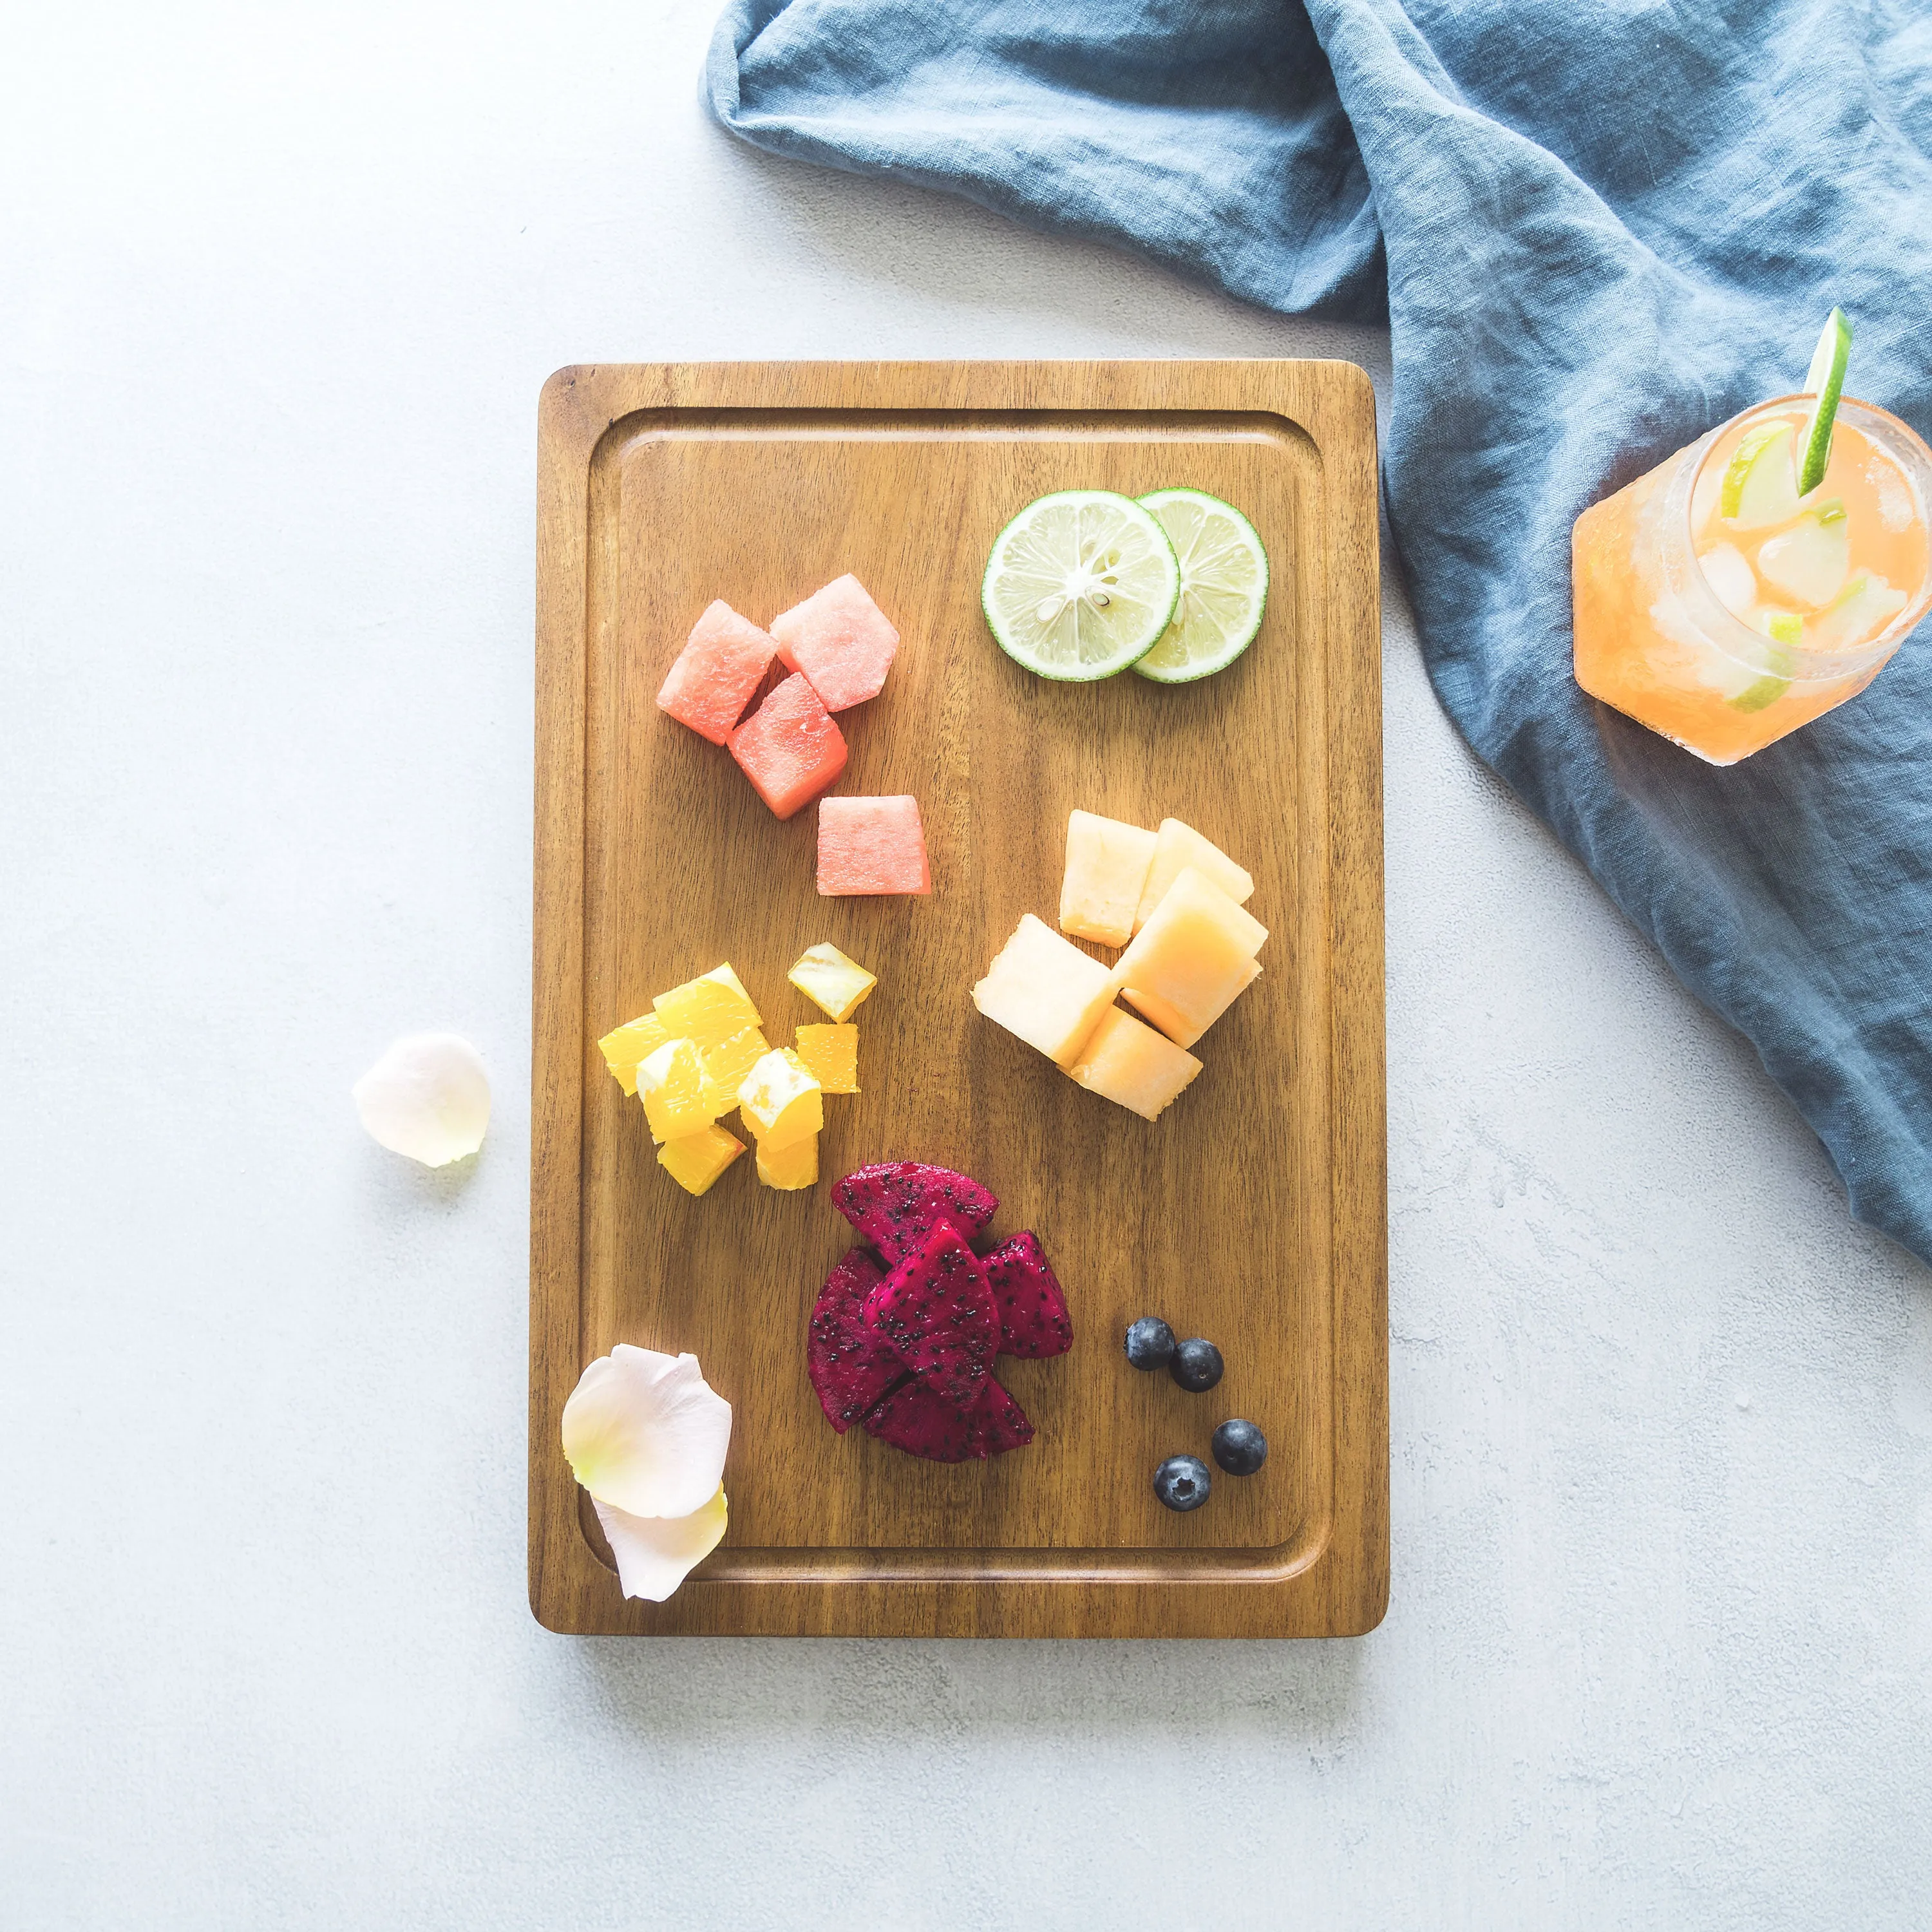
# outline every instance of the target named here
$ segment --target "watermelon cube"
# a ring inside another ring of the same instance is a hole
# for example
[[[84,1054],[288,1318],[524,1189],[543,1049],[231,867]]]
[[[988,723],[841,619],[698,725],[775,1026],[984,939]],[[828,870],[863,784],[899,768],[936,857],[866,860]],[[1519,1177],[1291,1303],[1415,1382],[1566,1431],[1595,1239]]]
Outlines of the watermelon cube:
[[[724,745],[754,693],[777,650],[773,639],[721,600],[714,601],[700,616],[657,696],[659,707],[715,744]]]
[[[847,762],[848,748],[842,734],[806,676],[796,674],[780,683],[729,738],[730,752],[774,814],[781,820],[788,819],[838,777]]]
[[[818,890],[823,896],[931,893],[931,880],[917,800],[904,796],[885,797],[826,797],[820,802],[818,825]]]
[[[869,700],[882,688],[899,642],[899,634],[856,578],[848,573],[772,620],[770,630],[778,652],[808,679],[829,711],[838,711]]]

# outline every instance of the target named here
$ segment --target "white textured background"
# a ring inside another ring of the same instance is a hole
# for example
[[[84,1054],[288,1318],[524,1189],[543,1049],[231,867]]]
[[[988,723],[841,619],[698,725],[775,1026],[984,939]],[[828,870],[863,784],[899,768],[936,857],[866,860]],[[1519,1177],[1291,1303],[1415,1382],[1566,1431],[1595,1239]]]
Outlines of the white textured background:
[[[1388,380],[1385,337],[1271,320],[1100,250],[1045,242],[963,205],[758,158],[712,130],[693,98],[712,3],[111,6],[65,0],[0,23],[0,1928],[754,1927],[1923,1928],[1932,1904],[1932,1281],[1846,1214],[1822,1155],[1742,1045],[1691,1004],[1576,867],[1468,756],[1431,698],[1393,584],[1386,632],[1395,1591],[1379,1632],[1328,1646],[584,1642],[542,1633],[524,1604],[523,1508],[534,416],[540,382],[565,362],[666,357],[1347,354]],[[496,1072],[496,1124],[468,1176],[415,1172],[360,1137],[345,1089],[394,1033],[429,1024],[472,1036]]]

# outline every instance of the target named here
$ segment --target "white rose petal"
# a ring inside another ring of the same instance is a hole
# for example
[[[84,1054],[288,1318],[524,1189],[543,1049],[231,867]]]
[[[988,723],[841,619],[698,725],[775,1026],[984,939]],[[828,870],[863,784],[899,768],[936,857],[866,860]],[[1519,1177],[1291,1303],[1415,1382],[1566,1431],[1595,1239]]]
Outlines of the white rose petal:
[[[687,1353],[674,1356],[619,1343],[610,1354],[589,1364],[564,1408],[561,1422],[562,1446],[578,1480],[596,1500],[637,1517],[682,1517],[702,1508],[719,1488],[730,1432],[732,1409],[704,1381],[696,1357]]]
[[[476,1153],[484,1139],[490,1112],[490,1090],[487,1072],[476,1049],[458,1035],[425,1033],[400,1037],[351,1089],[363,1126],[381,1145],[430,1166],[440,1166]]]
[[[707,1502],[693,1513],[675,1518],[637,1516],[593,1497],[593,1504],[615,1557],[625,1596],[663,1603],[682,1585],[690,1570],[715,1549],[724,1534],[728,1522],[728,1499],[721,1486]]]

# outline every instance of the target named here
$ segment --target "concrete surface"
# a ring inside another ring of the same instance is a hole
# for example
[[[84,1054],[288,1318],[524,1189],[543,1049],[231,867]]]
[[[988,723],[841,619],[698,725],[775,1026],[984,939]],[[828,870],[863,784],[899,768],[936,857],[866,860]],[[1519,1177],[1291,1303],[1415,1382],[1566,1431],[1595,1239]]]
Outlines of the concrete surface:
[[[1820,1150],[1742,1045],[1686,998],[1573,863],[1466,752],[1431,698],[1394,586],[1386,633],[1395,1593],[1386,1624],[1366,1641],[1304,1646],[573,1642],[540,1631],[524,1606],[523,1507],[532,452],[537,388],[566,361],[690,356],[1346,353],[1388,380],[1385,338],[1272,320],[1098,250],[1045,242],[960,204],[767,160],[730,146],[694,105],[712,1],[256,8],[18,8],[0,28],[10,105],[0,122],[0,1926],[28,1928],[799,1927],[1922,1928],[1932,1913],[1932,1286],[1917,1264],[1854,1226]],[[428,1024],[470,1034],[496,1071],[497,1123],[472,1173],[413,1172],[360,1136],[345,1089],[396,1032]]]

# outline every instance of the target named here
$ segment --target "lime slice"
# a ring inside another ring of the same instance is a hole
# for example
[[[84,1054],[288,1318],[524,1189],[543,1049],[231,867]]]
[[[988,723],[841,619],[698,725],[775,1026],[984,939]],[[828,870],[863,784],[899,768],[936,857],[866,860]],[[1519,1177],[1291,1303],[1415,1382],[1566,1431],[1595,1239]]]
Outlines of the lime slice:
[[[1167,626],[1179,594],[1181,574],[1172,546],[1154,514],[1126,496],[1105,490],[1064,490],[1030,502],[1001,532],[992,546],[982,584],[982,606],[993,635],[1009,656],[1042,676],[1062,681],[1093,681],[1124,671],[1153,646]]]
[[[1824,326],[1804,383],[1804,392],[1816,398],[1799,440],[1797,487],[1800,496],[1808,494],[1822,483],[1829,459],[1835,415],[1842,392],[1852,337],[1852,326],[1841,309],[1834,307]]]
[[[1158,518],[1174,549],[1181,570],[1181,590],[1172,617],[1155,647],[1132,667],[1138,674],[1156,681],[1175,684],[1202,679],[1224,668],[1244,650],[1259,630],[1268,586],[1268,565],[1262,541],[1248,520],[1231,505],[1196,489],[1171,488],[1149,494],[1138,500]]]

